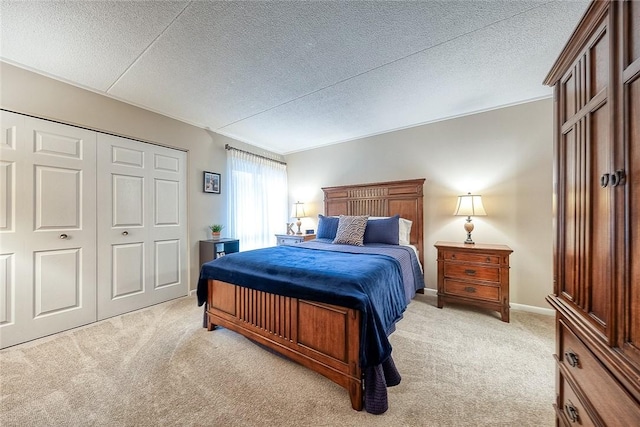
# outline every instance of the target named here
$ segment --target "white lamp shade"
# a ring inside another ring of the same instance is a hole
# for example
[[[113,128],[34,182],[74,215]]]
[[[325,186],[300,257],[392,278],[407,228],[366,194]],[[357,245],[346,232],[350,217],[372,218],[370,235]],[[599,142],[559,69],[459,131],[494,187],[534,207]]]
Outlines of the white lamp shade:
[[[482,199],[480,195],[471,195],[470,193],[466,195],[462,195],[458,196],[458,203],[454,215],[459,216],[487,216],[486,212],[483,206]]]
[[[292,217],[299,218],[306,217],[306,215],[304,207],[304,203],[300,202],[297,202],[293,204],[293,206],[291,216]]]

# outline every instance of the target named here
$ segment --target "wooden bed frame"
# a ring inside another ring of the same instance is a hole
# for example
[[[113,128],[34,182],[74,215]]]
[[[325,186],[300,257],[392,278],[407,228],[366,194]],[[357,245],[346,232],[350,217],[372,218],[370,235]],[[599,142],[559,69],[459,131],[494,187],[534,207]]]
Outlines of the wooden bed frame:
[[[255,290],[216,280],[209,280],[208,289],[206,321],[208,330],[221,326],[247,337],[323,375],[348,390],[353,410],[363,410],[363,373],[359,363],[360,339],[360,312],[354,309],[282,296]],[[418,248],[420,261],[424,266],[423,239],[423,189],[424,179],[323,188],[325,215],[354,215],[391,216],[397,214],[413,222],[410,242]]]

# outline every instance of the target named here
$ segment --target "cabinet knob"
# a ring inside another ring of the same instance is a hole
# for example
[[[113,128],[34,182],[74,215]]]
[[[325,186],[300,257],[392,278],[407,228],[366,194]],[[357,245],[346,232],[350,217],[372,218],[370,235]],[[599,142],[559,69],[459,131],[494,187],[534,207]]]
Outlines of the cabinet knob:
[[[126,231],[124,231],[121,233],[123,237],[124,236],[128,236],[129,232],[128,234],[128,231],[124,230]]]
[[[469,275],[470,276],[475,276],[476,274],[476,270],[469,269],[465,269],[465,274]]]
[[[67,239],[68,239],[68,235],[63,233],[64,234],[60,234],[59,238],[64,240]]]
[[[577,422],[579,419],[578,411],[576,407],[570,402],[569,402],[564,405],[565,412],[570,421],[573,423]]]
[[[610,174],[608,173],[606,173],[602,175],[600,179],[600,184],[602,188],[606,188],[608,186],[609,182]]]
[[[579,359],[578,355],[571,350],[569,349],[564,353],[565,359],[567,362],[571,367],[577,367],[579,364]]]

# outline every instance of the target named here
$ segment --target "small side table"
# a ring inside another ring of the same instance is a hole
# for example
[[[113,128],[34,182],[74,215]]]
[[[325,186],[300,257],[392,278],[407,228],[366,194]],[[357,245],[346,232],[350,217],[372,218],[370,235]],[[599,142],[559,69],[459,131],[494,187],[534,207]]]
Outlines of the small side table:
[[[292,235],[282,234],[276,234],[277,241],[277,245],[291,245],[315,239],[317,235],[313,234]]]
[[[442,308],[446,302],[453,302],[469,304],[500,312],[502,321],[509,322],[509,256],[513,251],[507,246],[501,245],[456,243],[439,241],[434,245],[438,251],[438,285],[437,304],[438,308]]]
[[[200,265],[230,253],[239,252],[239,240],[230,238],[223,238],[219,239],[200,240],[199,245]]]

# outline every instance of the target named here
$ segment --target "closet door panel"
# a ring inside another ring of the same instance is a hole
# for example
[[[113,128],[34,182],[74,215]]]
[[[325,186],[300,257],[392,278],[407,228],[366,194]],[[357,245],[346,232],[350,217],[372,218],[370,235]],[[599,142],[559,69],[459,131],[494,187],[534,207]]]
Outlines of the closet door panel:
[[[0,305],[4,307],[4,321],[0,327],[0,346],[4,347],[96,321],[96,254],[95,247],[96,225],[96,200],[95,196],[96,176],[96,136],[95,132],[15,114],[3,112],[2,164],[4,169],[2,191],[3,209],[11,215],[3,224],[1,255],[4,261],[4,274]]]
[[[187,245],[186,238],[187,232],[186,215],[186,153],[180,151],[152,145],[153,163],[152,171],[153,183],[153,193],[151,231],[153,243],[153,258],[150,264],[154,269],[153,297],[155,302],[159,302],[186,295],[188,291],[187,276]]]
[[[182,152],[113,136],[100,135],[98,163],[99,179],[99,210],[107,214],[98,219],[98,317],[102,319],[182,296],[187,295],[186,270],[186,155]]]

